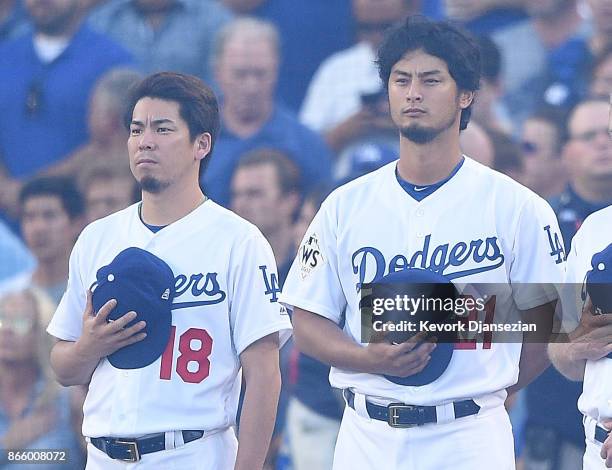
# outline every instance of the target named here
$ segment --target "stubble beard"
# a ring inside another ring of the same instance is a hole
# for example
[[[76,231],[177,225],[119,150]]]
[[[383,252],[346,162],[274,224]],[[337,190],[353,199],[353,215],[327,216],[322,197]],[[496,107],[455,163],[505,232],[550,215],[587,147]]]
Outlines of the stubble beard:
[[[141,191],[146,192],[153,194],[158,194],[162,192],[170,186],[170,183],[167,181],[160,181],[160,180],[150,176],[146,176],[138,182]]]
[[[400,134],[408,140],[418,145],[424,145],[434,140],[438,135],[451,128],[455,122],[456,118],[454,115],[444,124],[438,127],[428,127],[418,124],[414,124],[400,128]]]

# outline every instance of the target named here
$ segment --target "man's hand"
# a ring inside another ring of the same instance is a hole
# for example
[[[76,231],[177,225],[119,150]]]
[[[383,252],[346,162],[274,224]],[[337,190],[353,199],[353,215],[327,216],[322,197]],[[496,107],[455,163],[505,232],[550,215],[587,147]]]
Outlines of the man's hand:
[[[590,298],[588,298],[583,309],[579,325],[570,335],[571,343],[569,347],[570,360],[590,360],[594,361],[603,358],[612,352],[612,314],[597,315],[593,315],[593,306]]]
[[[127,324],[134,320],[137,316],[137,312],[131,311],[114,321],[107,321],[108,316],[117,304],[116,299],[111,299],[102,306],[97,314],[93,310],[91,291],[88,290],[86,307],[83,316],[83,328],[81,337],[76,341],[75,346],[84,357],[98,360],[111,354],[119,349],[142,340],[146,337],[146,333],[141,331],[147,325],[143,320],[127,328]]]
[[[603,444],[600,453],[600,455],[605,461],[606,468],[612,468],[612,439],[609,433],[607,438]],[[604,419],[601,424],[602,424],[604,428],[608,430],[612,429],[612,419]]]
[[[422,371],[427,365],[431,358],[430,354],[436,346],[435,339],[425,340],[425,332],[420,332],[405,342],[398,344],[393,344],[381,338],[373,337],[371,341],[366,348],[372,367],[371,373],[384,374],[399,377],[406,377],[414,375]]]

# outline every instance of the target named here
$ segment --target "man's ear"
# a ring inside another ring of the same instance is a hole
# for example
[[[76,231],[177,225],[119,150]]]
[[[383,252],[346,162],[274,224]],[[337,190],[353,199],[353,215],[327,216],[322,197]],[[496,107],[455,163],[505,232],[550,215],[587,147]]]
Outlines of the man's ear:
[[[459,104],[461,108],[461,109],[465,109],[469,107],[472,103],[474,99],[475,95],[475,91],[461,91],[459,94]]]
[[[207,156],[211,150],[212,140],[211,133],[205,132],[196,137],[194,144],[195,148],[195,154],[196,160],[201,160]]]

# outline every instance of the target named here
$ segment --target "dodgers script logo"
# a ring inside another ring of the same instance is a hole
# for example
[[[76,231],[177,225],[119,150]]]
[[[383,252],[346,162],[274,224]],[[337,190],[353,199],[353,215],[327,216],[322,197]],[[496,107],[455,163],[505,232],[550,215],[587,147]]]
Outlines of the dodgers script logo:
[[[448,243],[430,248],[431,234],[425,236],[423,248],[410,255],[396,254],[388,263],[382,252],[373,247],[363,247],[355,251],[352,256],[352,266],[354,274],[358,274],[359,280],[356,286],[358,292],[363,283],[373,282],[386,274],[414,267],[428,269],[444,275],[450,280],[495,269],[504,264],[504,256],[499,245],[497,237],[489,237],[485,239],[477,239],[470,242],[459,242],[452,246]],[[479,266],[469,269],[457,269],[470,260]],[[366,279],[366,272],[374,273],[370,279]]]
[[[216,304],[222,302],[226,297],[226,293],[221,289],[217,279],[217,272],[202,274],[203,273],[192,274],[189,276],[182,274],[175,277],[175,301],[172,306],[173,309],[177,309],[184,308]],[[190,302],[175,302],[179,297],[189,291],[193,297],[204,297],[204,299]]]

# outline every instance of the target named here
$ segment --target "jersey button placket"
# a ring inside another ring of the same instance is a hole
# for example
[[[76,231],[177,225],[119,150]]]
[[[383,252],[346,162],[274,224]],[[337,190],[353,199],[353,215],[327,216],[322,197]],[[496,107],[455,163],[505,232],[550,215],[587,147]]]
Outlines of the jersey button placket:
[[[425,223],[424,216],[426,211],[421,207],[417,207],[413,213],[413,219],[415,223],[416,229],[416,236],[418,240],[422,240],[426,234],[424,229]]]

